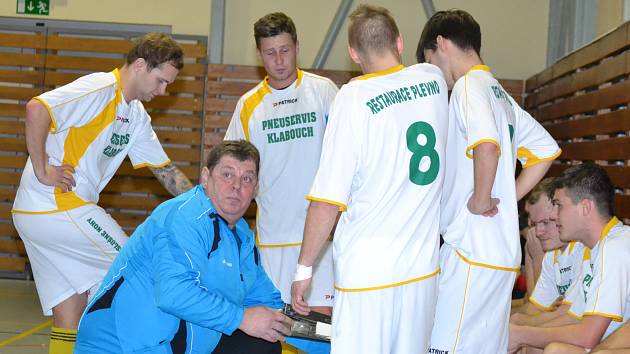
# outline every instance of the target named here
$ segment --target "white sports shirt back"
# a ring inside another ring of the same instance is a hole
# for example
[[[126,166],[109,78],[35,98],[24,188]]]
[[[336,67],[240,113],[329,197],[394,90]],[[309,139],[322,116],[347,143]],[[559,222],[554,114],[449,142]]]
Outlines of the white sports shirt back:
[[[54,166],[69,165],[75,168],[74,178],[77,185],[70,192],[64,193],[58,188],[42,184],[35,176],[30,158],[27,160],[13,207],[13,213],[47,213],[67,210],[98,201],[99,194],[113,176],[124,159],[128,155],[134,168],[140,168],[145,166],[160,167],[170,162],[150,124],[150,118],[140,101],[136,100],[127,103],[123,97],[118,69],[108,73],[96,73],[81,77],[73,82],[35,97],[46,106],[52,119],[51,129],[47,139],[45,149],[48,156],[48,163]]]
[[[308,198],[338,205],[343,212],[335,231],[333,249],[336,289],[344,291],[356,291],[400,285],[435,275],[438,271],[438,242],[439,201],[441,197],[447,126],[447,88],[441,71],[431,64],[419,64],[406,68],[401,65],[384,72],[365,75],[354,80],[342,87],[334,101],[325,137],[320,165]]]
[[[305,198],[311,185],[319,163],[322,142],[331,103],[337,91],[336,85],[329,79],[299,70],[296,83],[282,90],[276,90],[269,86],[266,79],[240,98],[225,136],[226,140],[247,139],[259,149],[261,157],[259,189],[256,199],[258,210],[256,231],[259,246],[266,247],[297,246],[301,244],[308,203]]]
[[[445,241],[458,250],[458,254],[466,260],[507,270],[517,271],[520,263],[520,247],[515,182],[515,173],[517,156],[525,168],[540,162],[556,158],[560,153],[560,149],[548,132],[510,97],[485,65],[476,65],[454,84],[449,103],[449,127],[447,149],[448,160],[446,164],[440,228]],[[491,196],[500,199],[498,215],[492,217],[470,214],[467,203],[474,190],[473,148],[485,141],[498,145],[500,156]]]

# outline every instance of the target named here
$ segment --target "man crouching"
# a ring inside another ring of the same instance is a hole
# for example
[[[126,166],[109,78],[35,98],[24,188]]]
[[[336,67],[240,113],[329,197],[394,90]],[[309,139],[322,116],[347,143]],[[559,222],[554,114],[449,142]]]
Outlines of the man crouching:
[[[210,151],[207,166],[202,169],[200,184],[191,190],[161,204],[135,231],[114,262],[95,297],[88,305],[80,323],[75,353],[121,353],[141,351],[145,353],[281,353],[279,340],[283,340],[291,320],[275,310],[283,306],[279,293],[263,270],[252,232],[242,217],[258,189],[259,153],[253,145],[244,141],[224,141]]]

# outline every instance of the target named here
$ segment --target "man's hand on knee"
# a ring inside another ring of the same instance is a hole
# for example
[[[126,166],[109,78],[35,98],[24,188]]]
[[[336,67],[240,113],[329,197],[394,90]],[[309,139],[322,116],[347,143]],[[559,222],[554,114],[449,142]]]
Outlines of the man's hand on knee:
[[[261,338],[270,342],[275,342],[279,340],[284,340],[284,335],[290,335],[290,328],[292,323],[291,319],[279,312],[270,308],[260,306],[262,307],[245,308],[243,320],[238,328],[250,336]]]

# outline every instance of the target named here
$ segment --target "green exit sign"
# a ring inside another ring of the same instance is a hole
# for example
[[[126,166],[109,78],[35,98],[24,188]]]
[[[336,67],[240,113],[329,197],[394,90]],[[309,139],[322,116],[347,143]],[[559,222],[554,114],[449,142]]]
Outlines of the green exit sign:
[[[50,7],[50,0],[17,0],[17,4],[16,13],[18,14],[39,15],[43,15],[48,16]]]

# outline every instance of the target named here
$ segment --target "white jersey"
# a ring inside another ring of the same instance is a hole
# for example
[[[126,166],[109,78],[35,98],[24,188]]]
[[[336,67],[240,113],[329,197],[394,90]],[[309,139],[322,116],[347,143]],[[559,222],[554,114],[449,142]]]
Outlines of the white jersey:
[[[24,169],[13,207],[13,213],[47,213],[67,210],[98,201],[99,194],[113,176],[127,154],[135,168],[147,166],[160,167],[170,162],[162,148],[150,124],[150,118],[140,101],[136,100],[127,103],[123,97],[118,69],[108,73],[95,73],[82,77],[71,83],[43,94],[35,98],[44,104],[48,110],[52,120],[51,129],[46,141],[45,150],[48,156],[48,163],[53,166],[68,165],[73,167],[76,185],[71,192],[63,193],[60,189],[40,183],[34,173],[30,157]]]
[[[311,185],[319,163],[322,142],[330,105],[337,92],[337,86],[329,79],[299,70],[296,82],[285,89],[276,90],[269,86],[266,79],[240,98],[225,136],[226,140],[248,140],[258,148],[261,157],[259,189],[256,199],[258,208],[257,221],[257,238],[259,247],[297,246],[301,244],[308,203],[305,198]]]
[[[557,298],[565,295],[579,275],[584,251],[584,247],[581,242],[573,241],[563,250],[557,249],[546,253],[543,258],[541,274],[537,281],[533,292],[529,299],[530,302],[539,308],[546,311],[553,311],[552,305]]]
[[[445,170],[444,193],[442,200],[442,213],[440,229],[445,241],[456,249],[459,255],[469,262],[496,267],[507,270],[518,270],[521,252],[519,239],[518,216],[515,180],[516,159],[520,159],[525,169],[541,161],[556,158],[561,152],[556,143],[546,130],[510,97],[485,65],[476,65],[454,84],[449,103],[449,127]],[[467,203],[474,190],[473,148],[484,142],[496,143],[500,154],[491,196],[500,199],[497,215],[492,218],[474,215],[468,211]]]
[[[447,125],[447,88],[441,71],[431,64],[418,64],[405,68],[401,65],[383,72],[365,75],[352,81],[341,88],[331,110],[329,125],[326,131],[320,165],[308,198],[338,205],[343,212],[336,229],[333,242],[333,251],[336,289],[342,291],[356,291],[400,285],[431,276],[438,273],[438,223],[440,211],[437,206],[441,197],[443,179]]]
[[[585,247],[581,272],[575,287],[568,296],[567,301],[571,306],[568,312],[572,316],[580,319],[584,316],[595,315],[608,317],[612,320],[602,339],[606,337],[630,319],[630,227],[623,224],[614,216],[603,230],[599,242],[591,249]]]

